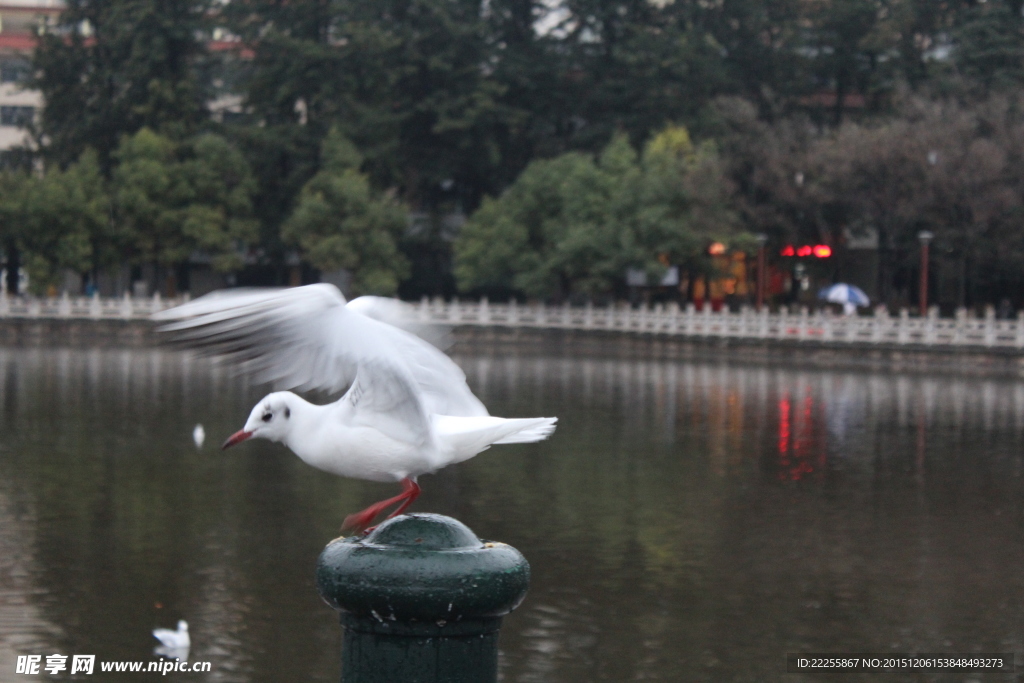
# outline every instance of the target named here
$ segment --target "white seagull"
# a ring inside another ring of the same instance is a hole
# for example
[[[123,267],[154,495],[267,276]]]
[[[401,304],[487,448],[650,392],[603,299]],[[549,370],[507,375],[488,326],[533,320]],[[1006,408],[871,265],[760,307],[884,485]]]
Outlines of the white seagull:
[[[198,424],[194,427],[192,435],[195,445],[197,449],[201,449],[204,443],[205,439],[205,432],[204,428],[202,424]]]
[[[364,529],[389,506],[401,503],[388,518],[402,513],[421,493],[416,477],[471,458],[494,444],[528,443],[545,439],[554,431],[557,418],[506,419],[491,416],[467,386],[464,374],[448,356],[419,337],[395,326],[399,302],[375,297],[360,297],[348,303],[334,285],[320,284],[287,289],[219,291],[153,316],[174,341],[245,364],[260,380],[290,388],[345,392],[334,404],[314,405],[288,390],[271,393],[256,404],[243,428],[228,438],[223,449],[254,437],[282,443],[308,464],[336,475],[381,482],[401,482],[403,493],[347,517],[343,528]]]
[[[160,641],[163,647],[172,650],[183,650],[190,647],[190,638],[188,630],[188,623],[184,620],[179,620],[176,630],[161,628],[154,629],[152,633],[155,638]]]

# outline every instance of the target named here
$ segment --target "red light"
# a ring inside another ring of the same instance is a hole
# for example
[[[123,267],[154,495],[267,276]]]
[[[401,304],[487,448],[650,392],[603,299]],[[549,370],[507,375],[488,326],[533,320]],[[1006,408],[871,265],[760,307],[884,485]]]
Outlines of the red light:
[[[788,453],[791,428],[790,419],[790,399],[788,393],[784,393],[778,404],[779,408],[779,436],[778,449],[783,465],[789,464],[786,458]]]
[[[798,248],[796,254],[801,257],[810,256],[813,252],[812,247],[808,245],[805,245]]]
[[[832,251],[830,246],[826,245],[816,245],[813,249],[814,256],[821,258],[827,258],[832,255]]]
[[[792,245],[786,245],[780,252],[780,256],[795,256],[795,250]]]

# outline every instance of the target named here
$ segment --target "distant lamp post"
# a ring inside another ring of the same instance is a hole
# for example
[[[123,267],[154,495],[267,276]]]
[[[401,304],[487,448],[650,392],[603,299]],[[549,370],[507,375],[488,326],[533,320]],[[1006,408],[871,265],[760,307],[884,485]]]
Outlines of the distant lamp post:
[[[759,313],[763,305],[766,286],[766,245],[768,238],[764,233],[756,235],[756,239],[758,244],[757,267],[756,294],[756,309]]]
[[[918,233],[918,238],[921,246],[920,251],[920,272],[919,295],[919,309],[922,317],[927,317],[928,292],[929,245],[934,236],[932,232],[924,230]]]

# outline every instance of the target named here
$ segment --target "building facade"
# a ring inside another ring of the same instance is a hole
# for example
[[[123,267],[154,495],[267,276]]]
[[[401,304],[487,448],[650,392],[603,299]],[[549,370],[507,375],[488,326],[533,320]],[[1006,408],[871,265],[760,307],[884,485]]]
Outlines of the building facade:
[[[40,34],[55,23],[63,7],[63,2],[56,0],[0,0],[0,154],[32,145],[27,127],[37,115],[42,102],[41,94],[24,86],[30,75],[32,54]]]

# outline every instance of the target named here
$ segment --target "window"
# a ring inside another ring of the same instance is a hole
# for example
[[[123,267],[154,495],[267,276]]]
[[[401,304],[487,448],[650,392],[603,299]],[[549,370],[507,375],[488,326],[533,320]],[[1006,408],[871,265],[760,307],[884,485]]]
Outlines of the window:
[[[35,107],[29,106],[0,106],[0,125],[6,126],[27,127],[33,120],[35,112]]]
[[[20,83],[26,81],[30,74],[30,65],[26,60],[20,59],[5,59],[0,62],[0,83]]]

